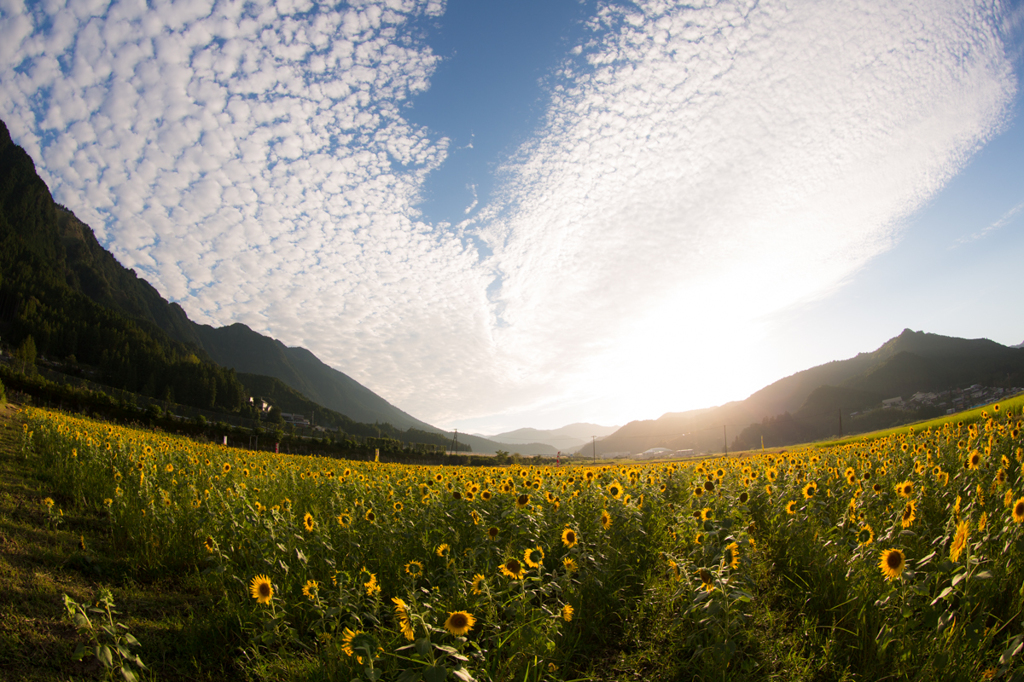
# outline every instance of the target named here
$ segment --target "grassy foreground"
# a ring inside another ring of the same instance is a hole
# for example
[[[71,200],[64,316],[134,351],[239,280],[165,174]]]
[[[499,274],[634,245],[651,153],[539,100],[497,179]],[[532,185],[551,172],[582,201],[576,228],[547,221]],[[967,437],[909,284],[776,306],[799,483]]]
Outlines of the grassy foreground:
[[[123,669],[144,679],[421,680],[734,680],[1022,679],[1024,576],[1024,460],[1020,405],[1015,402],[959,419],[843,443],[696,463],[587,467],[411,467],[268,455],[211,446],[37,410],[3,416],[0,433],[0,677],[7,679],[101,678]],[[90,640],[65,614],[64,594],[80,604],[96,603],[105,588],[133,638],[107,668],[90,655],[73,662],[76,645]]]

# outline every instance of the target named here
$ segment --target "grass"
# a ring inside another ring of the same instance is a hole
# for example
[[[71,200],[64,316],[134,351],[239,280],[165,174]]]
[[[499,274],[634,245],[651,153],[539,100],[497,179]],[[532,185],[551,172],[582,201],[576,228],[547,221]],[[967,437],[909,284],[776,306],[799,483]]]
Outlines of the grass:
[[[71,659],[76,645],[82,639],[64,615],[63,595],[67,594],[80,603],[93,601],[101,588],[110,588],[125,625],[142,643],[140,655],[155,677],[162,679],[212,680],[238,676],[235,664],[216,643],[228,645],[232,637],[231,626],[209,616],[215,609],[219,598],[198,575],[140,574],[112,552],[105,520],[55,497],[45,476],[39,475],[20,455],[20,421],[16,406],[0,407],[0,678],[9,680],[50,681],[99,676],[104,671],[98,661],[78,662]],[[54,516],[60,523],[51,523],[43,498],[55,498]]]

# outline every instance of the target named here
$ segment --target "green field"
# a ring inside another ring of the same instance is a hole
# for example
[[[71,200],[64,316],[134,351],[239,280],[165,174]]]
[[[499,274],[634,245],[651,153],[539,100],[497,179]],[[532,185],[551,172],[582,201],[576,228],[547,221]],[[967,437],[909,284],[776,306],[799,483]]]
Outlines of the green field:
[[[31,409],[3,417],[0,517],[2,608],[0,678],[47,680],[136,676],[142,679],[433,680],[715,679],[734,680],[1021,679],[1024,524],[1022,399],[967,415],[778,453],[748,453],[701,462],[565,467],[416,467],[248,452]],[[101,604],[88,627],[69,618],[65,595],[78,604]],[[108,607],[124,626],[100,631]]]

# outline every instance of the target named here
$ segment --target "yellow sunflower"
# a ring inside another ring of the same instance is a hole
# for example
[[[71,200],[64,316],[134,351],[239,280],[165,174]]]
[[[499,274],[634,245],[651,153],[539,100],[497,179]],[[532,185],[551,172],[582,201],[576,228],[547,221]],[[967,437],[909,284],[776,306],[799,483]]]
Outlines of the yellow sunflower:
[[[311,532],[315,526],[315,521],[312,515],[308,512],[306,512],[303,519],[303,524],[307,532]]]
[[[447,543],[443,543],[436,548],[435,553],[438,557],[445,558],[450,554],[450,547]]]
[[[616,481],[609,484],[606,488],[609,495],[618,500],[621,496],[623,491],[621,484],[617,481]]]
[[[422,563],[416,560],[413,560],[405,564],[404,571],[409,575],[415,578],[423,574],[423,567]]]
[[[733,569],[737,569],[740,563],[738,543],[732,541],[723,551],[723,562],[731,568]]]
[[[524,560],[527,565],[532,568],[539,568],[543,561],[545,555],[541,547],[539,546],[533,549],[527,549],[524,553]]]
[[[911,500],[906,503],[902,516],[902,520],[901,522],[903,528],[909,528],[913,523],[916,518],[916,501]]]
[[[337,522],[341,528],[346,528],[351,525],[352,519],[348,513],[338,515],[336,518]]]
[[[302,594],[311,600],[315,600],[318,594],[318,582],[314,580],[308,580],[302,589]]]
[[[1014,503],[1012,513],[1012,518],[1015,523],[1019,523],[1024,522],[1024,498],[1020,498]]]
[[[523,578],[525,574],[525,569],[521,563],[516,559],[513,558],[508,560],[503,564],[499,566],[499,569],[502,574],[510,578],[518,580]]]
[[[960,555],[966,547],[970,529],[970,521],[964,520],[957,524],[957,528],[952,545],[950,549],[950,560],[954,562],[958,561]]]
[[[261,604],[269,604],[273,596],[273,590],[270,579],[265,575],[257,575],[252,580],[250,584],[250,590],[251,596]]]
[[[493,540],[497,539],[499,533],[499,529],[493,526],[488,529],[487,534],[489,539]]]
[[[564,604],[562,611],[562,619],[566,622],[571,622],[573,617],[574,611],[573,607],[569,604]]]
[[[817,487],[816,483],[812,481],[804,486],[802,492],[804,499],[811,499],[815,495],[817,491]]]
[[[444,624],[444,628],[450,633],[455,636],[461,636],[467,634],[472,628],[477,619],[471,614],[465,611],[458,611],[450,613]]]
[[[573,573],[577,571],[578,567],[574,559],[570,557],[563,557],[563,566],[567,573]]]
[[[471,584],[471,590],[474,595],[478,595],[483,594],[484,589],[486,586],[486,579],[484,575],[480,574],[475,574]]]
[[[354,638],[363,633],[360,629],[354,631],[346,627],[343,632],[342,637],[342,649],[345,654],[350,657],[354,655],[354,651],[352,647],[352,642]]]
[[[204,542],[204,545],[207,551],[212,553],[215,549],[216,545],[215,541],[213,537],[209,535],[207,535]]]
[[[578,540],[577,536],[574,530],[570,528],[565,528],[562,533],[561,539],[564,545],[568,548],[572,548],[577,544]]]
[[[891,548],[883,551],[880,556],[879,566],[886,579],[890,581],[899,578],[906,565],[906,560],[904,555],[900,549]]]
[[[610,514],[607,510],[602,510],[601,517],[600,521],[603,528],[607,530],[612,524],[612,518]]]
[[[796,508],[797,502],[792,500],[787,503],[786,508],[786,512],[791,515],[796,513]]]
[[[857,538],[859,545],[865,545],[870,544],[874,538],[874,532],[872,526],[869,524],[865,524],[858,533]]]

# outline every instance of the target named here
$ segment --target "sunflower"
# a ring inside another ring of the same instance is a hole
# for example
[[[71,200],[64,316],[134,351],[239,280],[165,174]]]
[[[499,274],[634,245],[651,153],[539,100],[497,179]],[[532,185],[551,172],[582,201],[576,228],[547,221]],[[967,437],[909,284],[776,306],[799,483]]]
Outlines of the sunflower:
[[[476,574],[473,578],[471,586],[471,590],[474,595],[478,595],[482,594],[486,585],[486,579],[484,575],[480,574]]]
[[[404,506],[402,502],[395,502],[393,505],[394,512],[399,513],[403,510]]]
[[[303,518],[303,524],[307,532],[311,532],[315,526],[315,521],[312,515],[308,512],[306,512]]]
[[[987,524],[987,512],[982,512],[981,516],[978,523],[978,533],[983,532]]]
[[[566,622],[571,622],[573,617],[574,611],[573,607],[569,604],[564,604],[562,611],[562,619]]]
[[[352,647],[352,640],[363,633],[360,629],[354,631],[346,627],[343,632],[342,637],[342,649],[344,653],[350,657],[354,655],[354,651]]]
[[[950,560],[956,562],[967,544],[970,527],[969,521],[965,520],[958,523],[956,531],[952,545],[950,549]]]
[[[731,568],[733,569],[737,569],[740,563],[738,543],[732,541],[723,551],[723,562]]]
[[[612,524],[612,517],[607,510],[602,510],[600,521],[601,524],[604,529],[609,529]]]
[[[415,640],[415,633],[410,621],[408,606],[401,598],[393,597],[392,601],[394,605],[396,617],[398,620],[400,629],[404,637],[409,641]]]
[[[742,491],[738,499],[741,504],[746,504],[749,500],[749,496],[748,492],[744,491]]]
[[[423,567],[422,563],[416,560],[412,560],[405,564],[404,569],[405,573],[415,578],[423,574]]]
[[[302,594],[311,600],[315,600],[318,594],[318,582],[314,580],[308,580],[302,589]]]
[[[516,504],[517,508],[521,509],[527,506],[530,500],[529,495],[525,494],[521,494],[517,497]]]
[[[204,545],[207,551],[212,553],[215,549],[216,545],[215,541],[213,537],[209,535],[207,535],[204,541]]]
[[[497,539],[499,533],[499,529],[493,526],[488,529],[487,534],[492,541]]]
[[[1024,522],[1024,498],[1020,498],[1014,503],[1012,513],[1012,518],[1015,523],[1019,523]]]
[[[872,526],[869,524],[865,524],[859,531],[857,535],[857,540],[860,545],[866,545],[871,543],[874,538],[874,532]]]
[[[913,523],[916,518],[916,501],[910,499],[906,504],[902,514],[902,519],[901,523],[903,528],[909,528]]]
[[[367,510],[364,517],[366,521],[371,523],[375,522],[376,517],[373,510]]]
[[[965,462],[965,468],[972,470],[976,470],[980,463],[981,458],[981,454],[977,450],[973,450],[970,454],[968,458]]]
[[[787,503],[786,508],[786,512],[791,515],[796,513],[796,506],[797,502],[792,500]]]
[[[467,634],[472,628],[476,621],[476,617],[465,611],[450,612],[450,613],[444,624],[444,628],[450,633],[455,636],[461,636]]]
[[[811,499],[815,495],[817,491],[817,487],[816,483],[812,481],[805,485],[802,491],[803,497],[806,499]]]
[[[572,548],[577,544],[578,540],[576,533],[572,528],[565,528],[562,533],[561,539],[564,545],[568,548]]]
[[[621,496],[623,491],[621,484],[617,481],[609,484],[606,488],[609,495],[618,500]]]
[[[913,491],[914,483],[908,480],[901,483],[896,484],[895,488],[896,492],[900,497],[909,498]]]
[[[499,566],[499,569],[502,574],[513,579],[522,579],[525,574],[525,570],[521,563],[516,559],[513,558],[508,560],[503,564]]]
[[[702,584],[700,588],[707,592],[712,592],[715,588],[713,581],[713,575],[706,569],[700,569],[698,572],[698,577]]]
[[[436,548],[435,553],[438,557],[445,558],[450,555],[450,547],[447,543],[443,543]]]
[[[223,466],[222,470],[225,474],[230,472],[232,467],[230,463],[226,462],[223,465]]]
[[[563,557],[563,566],[567,573],[573,573],[577,571],[578,567],[574,559],[570,557]]]
[[[881,552],[879,566],[886,579],[890,581],[899,578],[906,565],[906,560],[904,555],[901,550],[892,548]]]
[[[165,468],[166,473],[171,473],[174,471],[174,467],[172,463],[168,463]]]
[[[538,546],[534,549],[527,549],[524,553],[524,560],[526,564],[532,568],[539,568],[543,561],[545,555],[541,547]]]
[[[337,522],[341,528],[346,528],[351,525],[352,519],[350,515],[345,513],[336,517]]]
[[[269,578],[265,575],[257,575],[252,580],[250,584],[250,593],[252,597],[262,604],[269,604],[273,596],[273,589]]]

